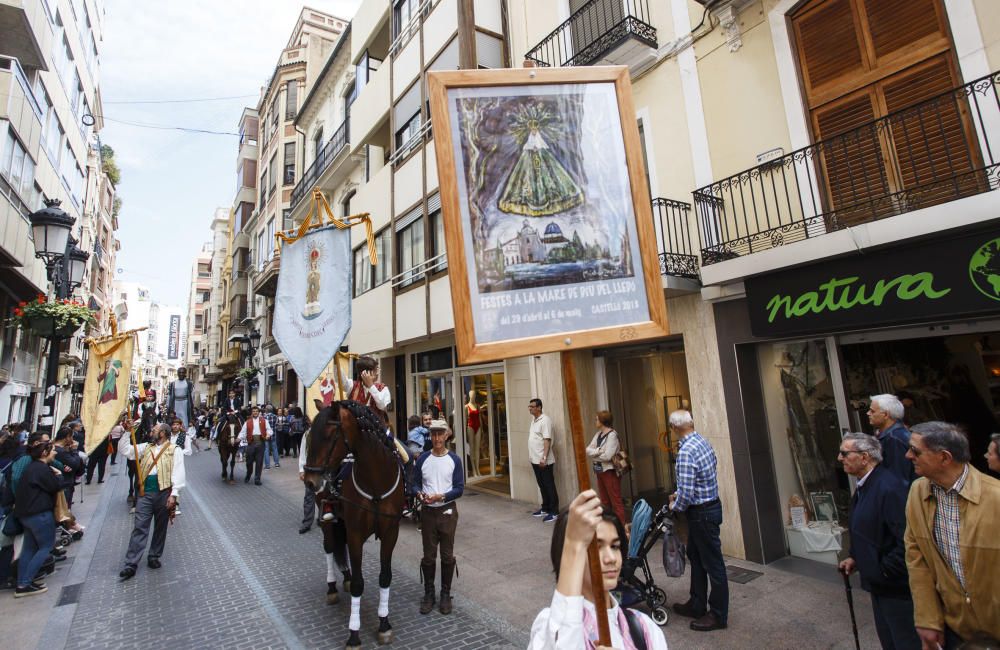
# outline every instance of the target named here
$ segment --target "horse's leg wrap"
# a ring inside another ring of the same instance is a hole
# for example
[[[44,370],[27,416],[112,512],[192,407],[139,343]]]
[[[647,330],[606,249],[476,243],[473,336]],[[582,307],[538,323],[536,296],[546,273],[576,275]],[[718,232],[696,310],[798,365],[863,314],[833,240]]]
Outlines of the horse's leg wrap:
[[[387,587],[379,589],[379,594],[378,617],[383,618],[388,617],[389,611],[389,603],[390,589]]]
[[[325,554],[327,569],[327,583],[336,583],[336,565],[334,557],[334,554],[332,552]]]
[[[361,599],[360,595],[356,596],[352,595],[351,600],[351,610],[349,622],[349,630],[352,632],[356,632],[360,630],[360,615]]]

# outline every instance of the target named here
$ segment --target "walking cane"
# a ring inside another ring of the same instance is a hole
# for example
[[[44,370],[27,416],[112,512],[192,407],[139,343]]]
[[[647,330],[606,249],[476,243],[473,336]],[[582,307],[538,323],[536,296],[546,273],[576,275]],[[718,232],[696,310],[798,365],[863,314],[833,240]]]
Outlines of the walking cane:
[[[844,581],[847,601],[849,608],[856,650],[860,650],[860,645],[858,631],[857,627],[853,601],[852,588],[850,584],[850,579],[848,575],[845,571],[841,571]]]

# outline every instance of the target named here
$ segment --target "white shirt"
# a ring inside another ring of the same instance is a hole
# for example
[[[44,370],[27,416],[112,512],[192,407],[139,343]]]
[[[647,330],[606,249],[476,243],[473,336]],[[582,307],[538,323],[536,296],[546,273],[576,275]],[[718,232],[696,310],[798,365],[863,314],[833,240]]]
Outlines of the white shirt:
[[[582,596],[567,597],[555,590],[550,606],[542,610],[537,616],[532,626],[528,650],[579,650],[586,647],[583,619],[583,611],[586,606],[592,616],[596,616],[595,606]],[[652,644],[647,650],[667,650],[667,644],[662,630],[644,613],[633,610],[650,638]],[[613,608],[607,611],[610,621],[610,645],[615,648],[624,648],[623,636],[618,624],[619,604],[612,598]]]
[[[373,400],[376,407],[383,411],[386,411],[391,401],[391,397],[389,389],[385,385],[380,391],[375,384],[366,388],[366,390]],[[344,378],[342,384],[345,395],[349,396],[355,382],[349,378]]]
[[[304,473],[307,458],[306,455],[309,431],[306,431],[301,440],[299,453],[298,456],[298,469],[299,473]]]
[[[529,451],[529,459],[532,464],[540,464],[544,452],[544,439],[552,440],[552,429],[551,420],[546,414],[542,413],[530,424],[528,445]],[[550,465],[555,463],[554,448],[550,445],[549,453],[545,462]]]
[[[171,481],[172,485],[172,496],[179,498],[181,489],[185,487],[185,471],[183,459],[185,454],[184,450],[175,446]],[[140,443],[134,449],[131,444],[130,436],[124,434],[119,440],[119,452],[126,460],[133,461],[136,459],[136,453],[140,459],[145,452],[148,443]],[[157,474],[157,468],[155,464],[149,474],[151,476]],[[157,452],[162,445],[156,447]]]
[[[183,450],[183,454],[186,456],[191,456],[193,452],[192,449],[192,436],[190,433],[186,433],[185,442]],[[172,433],[170,437],[170,442],[176,445],[176,441],[179,434],[174,434]]]
[[[431,453],[423,463],[421,468],[423,492],[427,494],[445,494],[454,488],[453,481],[455,467],[455,462],[449,453],[442,456],[437,456]],[[451,505],[452,502],[441,502],[427,505],[431,507],[441,507]]]
[[[263,438],[268,439],[274,435],[270,425],[265,418],[261,414],[256,420],[254,428],[254,435],[260,435],[261,430],[265,431]],[[251,419],[248,419],[243,425],[238,435],[237,440],[238,444],[247,444],[247,426]],[[259,427],[262,423],[263,428]]]

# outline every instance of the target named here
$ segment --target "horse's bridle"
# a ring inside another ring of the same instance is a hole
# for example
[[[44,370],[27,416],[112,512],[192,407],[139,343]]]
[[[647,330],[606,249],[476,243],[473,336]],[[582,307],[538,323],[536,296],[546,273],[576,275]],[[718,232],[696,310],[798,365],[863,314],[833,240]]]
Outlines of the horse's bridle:
[[[303,472],[322,474],[324,483],[317,492],[322,492],[325,488],[326,483],[333,483],[343,461],[335,466],[332,462],[331,459],[336,449],[338,441],[344,436],[340,426],[339,405],[335,410],[336,415],[333,421],[337,432],[333,438],[333,443],[323,465],[319,466],[303,465]],[[343,443],[349,455],[353,453],[345,438]],[[312,441],[311,435],[306,448]]]

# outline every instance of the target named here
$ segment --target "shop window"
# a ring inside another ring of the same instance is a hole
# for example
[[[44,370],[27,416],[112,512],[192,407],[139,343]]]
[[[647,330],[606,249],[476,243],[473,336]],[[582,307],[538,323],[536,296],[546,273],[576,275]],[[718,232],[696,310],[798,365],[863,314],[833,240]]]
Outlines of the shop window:
[[[411,360],[412,372],[419,373],[450,369],[453,367],[453,352],[451,347],[447,347],[428,351],[411,354]]]
[[[833,543],[840,536],[830,526],[846,523],[851,494],[847,478],[837,462],[841,433],[834,392],[834,382],[840,379],[831,375],[827,348],[823,339],[758,346],[760,369],[778,493],[786,528],[786,537],[791,554],[836,564],[836,551],[816,552],[813,542],[820,538]],[[790,503],[800,501],[804,504],[811,522],[817,522],[811,530],[811,541],[803,538],[802,533],[791,525]]]

